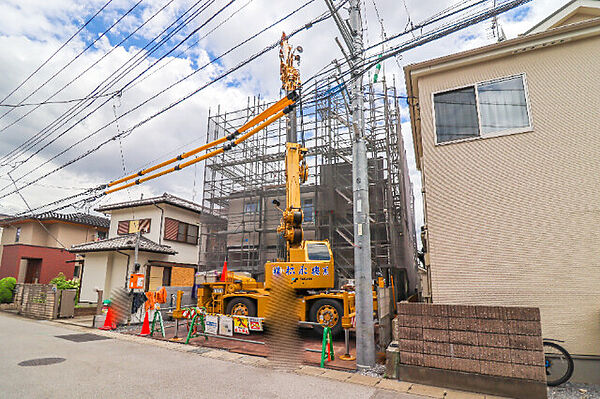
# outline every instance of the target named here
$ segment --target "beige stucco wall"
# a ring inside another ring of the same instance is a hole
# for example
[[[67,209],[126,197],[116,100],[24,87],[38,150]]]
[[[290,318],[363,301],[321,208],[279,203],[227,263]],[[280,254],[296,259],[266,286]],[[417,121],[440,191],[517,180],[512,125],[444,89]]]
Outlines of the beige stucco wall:
[[[16,230],[19,226],[21,230],[19,243],[41,246],[54,247],[63,247],[57,242],[57,238],[67,249],[73,245],[95,240],[98,229],[94,227],[82,225],[58,222],[45,222],[44,225],[48,232],[37,222],[28,222],[24,223],[20,223],[3,228],[7,234],[3,234],[0,242],[2,245],[15,244]]]
[[[73,245],[95,240],[98,229],[94,227],[63,223],[53,223],[47,225],[49,230],[65,247],[69,248]],[[60,245],[51,237],[47,237],[46,244],[48,246],[56,246]]]
[[[104,252],[99,252],[95,253],[89,253],[85,254],[84,268],[81,286],[80,300],[84,302],[96,302],[97,298],[97,294],[95,288],[102,290],[104,290],[109,260],[109,254]]]
[[[197,264],[198,260],[198,246],[186,243],[181,243],[164,239],[164,220],[161,225],[161,211],[158,207],[162,208],[164,212],[163,218],[170,218],[191,224],[200,225],[200,215],[194,212],[183,209],[166,204],[158,204],[158,206],[151,205],[125,209],[114,210],[110,211],[111,221],[109,231],[109,238],[117,237],[118,222],[124,220],[130,220],[151,219],[150,232],[143,236],[157,243],[170,246],[173,250],[178,251],[176,255],[170,257],[169,261],[181,263]]]
[[[162,244],[171,246],[178,253],[175,255],[170,257],[169,261],[181,263],[196,264],[198,263],[199,249],[198,245],[173,241],[165,240],[161,238],[161,242]],[[164,216],[170,218],[175,219],[190,224],[199,226],[199,232],[200,230],[200,215],[194,212],[183,209],[166,204],[159,205],[165,209]]]
[[[433,301],[439,303],[540,306],[544,337],[563,339],[568,350],[575,354],[600,355],[600,186],[599,182],[600,150],[598,143],[600,128],[600,63],[598,59],[599,37],[541,49],[420,78],[418,85],[422,126],[424,187],[429,235]],[[473,83],[525,72],[533,121],[533,132],[445,145],[435,146],[432,113],[432,93]]]
[[[114,210],[110,211],[110,219],[111,219],[108,238],[113,238],[118,236],[117,234],[118,222],[124,220],[130,220],[151,219],[150,232],[144,234],[145,237],[157,243],[159,242],[160,234],[160,209],[152,205],[143,206],[132,208]]]
[[[113,251],[94,252],[86,253],[84,263],[84,272],[82,280],[81,296],[80,300],[94,302],[98,299],[94,288],[100,289],[104,291],[104,299],[110,298],[110,293],[117,288],[126,288],[126,277],[132,272],[134,263],[134,251],[131,250],[117,252]],[[137,259],[142,267],[140,273],[145,274],[148,262],[151,260],[158,261],[174,261],[164,254],[149,253],[140,251]],[[125,254],[129,254],[129,272],[127,269],[128,258]]]

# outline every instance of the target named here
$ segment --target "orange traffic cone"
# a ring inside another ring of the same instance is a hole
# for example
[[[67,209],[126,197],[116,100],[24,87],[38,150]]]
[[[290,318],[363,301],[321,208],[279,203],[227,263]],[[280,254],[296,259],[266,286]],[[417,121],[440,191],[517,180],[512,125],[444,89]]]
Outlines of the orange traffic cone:
[[[148,311],[146,311],[144,320],[141,332],[140,333],[141,336],[145,336],[150,335],[150,331],[149,320]]]
[[[113,316],[111,308],[109,306],[107,313],[104,325],[98,329],[105,330],[114,330],[116,327]]]
[[[226,281],[227,277],[228,270],[227,269],[227,262],[225,259],[220,281]]]

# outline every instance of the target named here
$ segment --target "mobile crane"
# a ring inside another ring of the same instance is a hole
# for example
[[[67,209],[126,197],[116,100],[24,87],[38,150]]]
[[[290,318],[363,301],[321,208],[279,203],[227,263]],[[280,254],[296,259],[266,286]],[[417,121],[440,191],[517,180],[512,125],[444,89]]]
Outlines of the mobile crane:
[[[278,200],[272,203],[282,211],[281,223],[276,232],[285,240],[285,249],[279,260],[265,263],[265,282],[259,282],[242,273],[230,272],[221,281],[203,283],[198,289],[197,305],[212,313],[265,317],[274,278],[284,277],[296,292],[299,303],[298,317],[299,321],[312,321],[331,328],[334,335],[351,326],[351,316],[355,311],[354,305],[355,297],[354,292],[334,290],[334,259],[328,240],[304,240],[302,224],[304,218],[300,198],[300,184],[306,181],[308,173],[305,157],[307,150],[297,143],[287,141],[285,154],[286,198],[285,210],[280,209]],[[300,75],[293,62],[299,59],[283,33],[280,45],[280,70],[283,87],[289,94],[255,117],[233,133],[132,175],[110,182],[106,194],[120,190],[187,167],[210,157],[224,153],[280,118],[290,113],[298,100],[297,90],[300,85]],[[222,147],[157,173],[141,177],[175,162],[192,156],[223,143]],[[130,183],[121,184],[133,179]]]

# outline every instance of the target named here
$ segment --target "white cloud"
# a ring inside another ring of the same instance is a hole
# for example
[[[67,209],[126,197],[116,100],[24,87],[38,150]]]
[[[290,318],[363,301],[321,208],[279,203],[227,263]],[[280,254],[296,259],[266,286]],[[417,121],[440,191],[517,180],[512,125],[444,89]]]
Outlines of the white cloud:
[[[242,11],[181,58],[164,60],[157,66],[170,63],[124,94],[120,101],[112,100],[102,109],[12,174],[16,177],[32,170],[29,178],[41,175],[118,132],[115,124],[43,167],[39,165],[114,118],[113,105],[119,115],[244,39],[298,7],[299,2],[253,0]],[[247,96],[259,95],[274,100],[280,96],[279,63],[276,50],[234,73],[232,77],[209,87],[182,104],[144,125],[121,141],[126,168],[131,171],[156,158],[181,152],[177,148],[191,142],[201,143],[205,133],[208,109],[235,110],[245,105]],[[53,0],[48,2],[11,0],[0,3],[0,98],[4,97],[63,43],[104,1]],[[279,39],[282,31],[290,32],[326,10],[324,2],[317,0],[288,20],[212,65],[120,121],[119,129],[125,129],[202,85],[218,74]],[[91,187],[123,174],[119,143],[115,141],[83,160],[24,190],[24,194],[33,207],[78,191],[55,187]],[[150,39],[172,22],[181,12],[194,3],[190,0],[176,0],[133,37],[133,44],[118,49],[55,98],[60,99],[77,98],[87,94]],[[494,42],[489,33],[489,21],[408,52],[397,62],[390,60],[385,62],[384,71],[389,80],[394,74],[400,94],[405,92],[402,71],[399,66]],[[116,38],[132,30],[165,4],[167,0],[148,0],[141,4],[141,12],[135,12],[118,26],[118,34],[103,39],[28,101],[42,101],[102,56],[116,43]],[[64,65],[135,2],[128,0],[113,2],[84,35],[78,36],[6,103],[17,103]],[[292,44],[303,46],[301,73],[305,79],[318,71],[335,57],[342,58],[333,38],[339,35],[333,21],[329,20],[297,35]],[[403,2],[396,0],[375,0],[388,35],[402,31],[408,24],[407,9],[413,22],[417,22],[450,5],[452,1],[406,0],[406,10]],[[0,157],[32,136],[66,110],[71,105],[46,105],[0,135]],[[168,191],[191,199],[193,189],[194,167],[113,196],[110,201],[158,194]],[[563,3],[559,0],[536,0],[527,5],[529,11],[499,19],[504,30],[510,38],[523,32]],[[420,195],[420,178],[415,166],[409,123],[402,123],[405,143],[414,188],[417,224],[421,223],[423,214]],[[371,0],[366,2],[366,44],[381,40],[381,28]],[[17,195],[0,200],[0,213],[24,210],[24,205]],[[237,1],[191,39],[195,40],[248,1]],[[217,1],[177,37],[182,37],[227,2]],[[0,128],[27,111],[19,108],[0,121]],[[9,184],[5,167],[0,169],[0,188]],[[197,168],[196,199],[201,191],[202,168]],[[156,59],[152,57],[135,71],[140,71]],[[235,88],[226,81],[240,83]],[[403,117],[409,117],[403,104]]]

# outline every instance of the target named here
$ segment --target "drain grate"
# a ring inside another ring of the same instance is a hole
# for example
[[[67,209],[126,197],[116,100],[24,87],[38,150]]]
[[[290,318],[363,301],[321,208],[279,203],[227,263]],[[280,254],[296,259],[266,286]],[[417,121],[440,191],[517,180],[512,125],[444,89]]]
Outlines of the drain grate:
[[[40,358],[38,359],[33,359],[25,361],[18,363],[19,366],[25,366],[23,367],[32,366],[39,366],[55,364],[63,362],[67,359],[63,358]]]
[[[208,352],[212,350],[213,349],[202,347],[201,348],[190,350],[189,353],[193,353],[200,354]]]
[[[55,337],[75,342],[87,342],[94,341],[111,339],[111,338],[99,335],[88,333],[83,333],[79,334],[77,334],[59,335]]]

